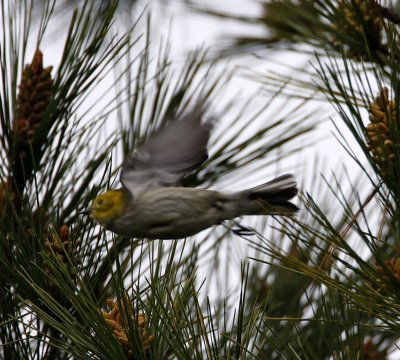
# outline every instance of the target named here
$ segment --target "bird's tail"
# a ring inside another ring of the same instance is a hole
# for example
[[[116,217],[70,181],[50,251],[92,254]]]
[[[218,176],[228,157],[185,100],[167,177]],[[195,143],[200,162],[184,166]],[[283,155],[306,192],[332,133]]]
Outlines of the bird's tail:
[[[242,207],[241,211],[243,215],[262,215],[266,214],[275,215],[283,215],[290,216],[300,209],[295,205],[288,201],[298,193],[296,181],[293,175],[282,175],[264,184],[251,188],[240,193],[242,201]]]

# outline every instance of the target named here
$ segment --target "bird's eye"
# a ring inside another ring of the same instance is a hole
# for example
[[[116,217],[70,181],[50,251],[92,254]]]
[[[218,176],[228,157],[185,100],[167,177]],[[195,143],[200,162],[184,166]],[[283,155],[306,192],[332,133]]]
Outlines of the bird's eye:
[[[98,205],[103,205],[103,199],[98,199],[97,202]]]

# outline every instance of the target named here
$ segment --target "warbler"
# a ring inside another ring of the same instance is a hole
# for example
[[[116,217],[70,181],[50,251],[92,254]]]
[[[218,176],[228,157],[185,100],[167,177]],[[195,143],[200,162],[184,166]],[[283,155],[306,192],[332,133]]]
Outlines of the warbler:
[[[179,119],[172,120],[148,138],[146,142],[123,161],[120,179],[123,188],[110,190],[96,197],[87,212],[101,225],[115,233],[130,237],[154,239],[175,239],[188,237],[217,224],[245,215],[278,215],[291,216],[298,210],[297,206],[289,202],[297,193],[296,181],[292,175],[283,175],[261,185],[242,191],[229,193],[205,189],[183,187],[180,180],[197,168],[208,158],[207,145],[212,127],[202,122],[203,112],[198,109],[194,109]]]

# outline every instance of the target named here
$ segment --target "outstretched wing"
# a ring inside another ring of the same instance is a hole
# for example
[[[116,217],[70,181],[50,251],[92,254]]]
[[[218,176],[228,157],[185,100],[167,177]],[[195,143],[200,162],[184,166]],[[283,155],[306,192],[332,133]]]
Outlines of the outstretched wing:
[[[201,123],[202,117],[202,113],[201,109],[195,109],[179,120],[172,120],[154,134],[137,150],[126,159],[123,164],[120,179],[122,183],[134,196],[147,189],[151,188],[176,185],[179,180],[185,175],[193,171],[208,158],[207,149],[207,145],[210,133],[210,127]]]

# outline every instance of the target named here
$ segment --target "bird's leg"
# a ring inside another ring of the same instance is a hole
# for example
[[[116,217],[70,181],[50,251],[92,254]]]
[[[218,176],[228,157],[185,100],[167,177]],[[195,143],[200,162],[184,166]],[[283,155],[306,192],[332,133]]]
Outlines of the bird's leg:
[[[255,230],[249,227],[246,227],[240,224],[238,221],[234,220],[230,220],[230,223],[234,226],[228,226],[225,221],[220,222],[220,224],[226,228],[227,230],[231,231],[235,234],[239,236],[250,236],[255,234]]]

